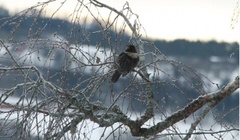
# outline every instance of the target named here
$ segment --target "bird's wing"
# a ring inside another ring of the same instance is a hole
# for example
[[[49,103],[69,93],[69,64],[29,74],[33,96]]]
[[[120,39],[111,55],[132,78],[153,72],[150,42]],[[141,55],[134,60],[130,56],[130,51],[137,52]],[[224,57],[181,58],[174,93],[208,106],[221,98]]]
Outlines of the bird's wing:
[[[129,72],[131,69],[132,62],[130,58],[129,60],[129,57],[126,55],[127,54],[123,52],[119,55],[118,60],[118,64],[121,69],[121,71],[125,72]]]

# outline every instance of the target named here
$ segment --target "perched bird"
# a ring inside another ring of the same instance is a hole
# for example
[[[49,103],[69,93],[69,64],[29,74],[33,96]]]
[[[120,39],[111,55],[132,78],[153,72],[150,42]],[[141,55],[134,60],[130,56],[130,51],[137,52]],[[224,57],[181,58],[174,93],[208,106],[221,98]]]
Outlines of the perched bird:
[[[116,62],[118,66],[113,75],[112,76],[111,81],[114,83],[116,83],[121,75],[124,76],[126,75],[136,67],[139,61],[139,54],[138,54],[136,49],[134,45],[128,45],[124,53],[123,51],[118,57]]]

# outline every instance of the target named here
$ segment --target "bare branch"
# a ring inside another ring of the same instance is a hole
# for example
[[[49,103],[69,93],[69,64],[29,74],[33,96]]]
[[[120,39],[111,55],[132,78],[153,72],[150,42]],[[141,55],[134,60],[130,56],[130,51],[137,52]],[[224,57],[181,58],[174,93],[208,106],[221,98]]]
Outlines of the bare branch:
[[[142,136],[146,137],[152,135],[156,135],[156,134],[161,132],[167,128],[171,126],[177,122],[183,119],[188,117],[191,114],[202,107],[204,105],[207,103],[211,103],[215,105],[218,103],[227,96],[231,95],[233,92],[239,88],[239,77],[235,77],[237,78],[231,83],[230,83],[225,87],[219,91],[215,92],[205,95],[199,97],[187,105],[187,106],[168,117],[163,121],[156,124],[156,125],[149,128],[139,128],[136,132],[136,129],[132,130],[132,134],[135,136]]]

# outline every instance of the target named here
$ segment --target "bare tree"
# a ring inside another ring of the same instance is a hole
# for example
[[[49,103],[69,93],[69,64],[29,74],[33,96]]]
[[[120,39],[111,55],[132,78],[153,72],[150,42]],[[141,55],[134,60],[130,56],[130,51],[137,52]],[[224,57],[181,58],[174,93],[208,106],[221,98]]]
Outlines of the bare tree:
[[[54,11],[49,11],[48,6],[59,1],[50,0],[38,4],[10,17],[2,18],[0,28],[6,35],[1,39],[0,58],[0,88],[1,92],[0,101],[1,110],[0,114],[1,118],[0,126],[1,138],[26,139],[124,139],[128,136],[133,139],[133,137],[153,139],[183,139],[198,138],[207,139],[209,135],[217,139],[224,139],[226,135],[230,135],[234,139],[238,139],[238,126],[224,122],[221,117],[215,117],[207,129],[202,123],[207,115],[217,114],[214,110],[215,106],[239,88],[239,78],[237,74],[231,83],[212,92],[207,91],[207,84],[218,86],[206,77],[182,62],[169,59],[153,43],[142,40],[144,29],[141,25],[137,14],[133,13],[128,3],[124,4],[120,10],[114,8],[97,0],[82,1],[78,0],[68,18],[69,26],[63,27],[65,21],[53,23],[53,19],[69,1],[61,1]],[[114,65],[117,53],[125,49],[126,41],[130,44],[134,44],[138,47],[140,55],[140,62],[137,68],[124,79],[125,83],[113,84],[109,80],[114,70]],[[240,109],[237,106],[222,114],[223,116]],[[165,68],[170,68],[180,76],[174,77],[172,73]],[[161,90],[168,86],[173,90],[163,93]],[[185,124],[188,129],[183,131],[179,123]],[[108,17],[104,19],[102,11],[107,11]],[[190,88],[191,94],[181,88]],[[123,36],[130,33],[131,37],[127,39]],[[69,28],[68,32],[63,32],[62,28]],[[24,26],[28,28],[27,32],[22,30]],[[89,27],[89,21],[91,21],[93,28]],[[222,126],[216,131],[215,126]],[[10,31],[4,30],[10,27]]]

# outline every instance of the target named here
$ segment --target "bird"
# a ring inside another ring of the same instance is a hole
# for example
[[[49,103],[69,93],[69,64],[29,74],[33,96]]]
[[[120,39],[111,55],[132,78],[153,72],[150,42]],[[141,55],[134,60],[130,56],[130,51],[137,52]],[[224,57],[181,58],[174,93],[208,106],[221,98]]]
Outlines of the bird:
[[[112,83],[116,83],[121,75],[124,76],[125,76],[136,67],[139,61],[139,55],[137,51],[135,46],[133,45],[128,45],[125,51],[121,53],[120,54],[117,59],[116,61],[117,67],[117,68],[113,74],[111,79]]]

